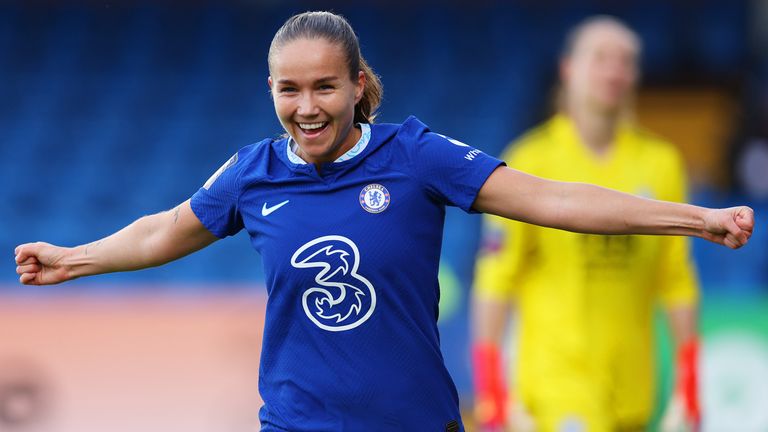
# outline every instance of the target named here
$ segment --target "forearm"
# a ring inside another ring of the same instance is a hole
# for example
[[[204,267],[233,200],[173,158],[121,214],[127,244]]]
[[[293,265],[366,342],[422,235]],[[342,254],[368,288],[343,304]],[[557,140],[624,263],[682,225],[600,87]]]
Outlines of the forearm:
[[[678,347],[696,339],[698,334],[698,310],[696,306],[692,305],[680,306],[669,307],[666,312],[668,317],[669,327],[675,343]]]
[[[648,199],[588,184],[561,182],[544,179],[507,168],[499,168],[488,179],[478,195],[474,206],[477,210],[533,224],[576,232],[596,234],[636,234],[705,236],[706,218],[711,210],[696,206]]]
[[[204,226],[191,209],[189,199],[172,210],[141,218],[113,235],[92,243],[71,248],[61,247],[43,242],[29,243],[20,245],[15,248],[16,271],[22,284],[41,285],[56,284],[80,277],[111,272],[136,270],[160,265],[179,258],[213,243],[217,238]]]
[[[141,218],[112,235],[95,242],[69,249],[63,256],[61,266],[65,268],[69,279],[78,277],[111,272],[136,270],[161,265],[182,257],[214,242],[218,239],[206,229],[192,211],[189,199],[172,210]]]
[[[571,231],[598,234],[642,234],[703,236],[707,209],[691,205],[648,199],[592,185],[580,183],[572,183],[550,182],[546,187],[555,189],[552,201],[547,207],[549,211],[542,213],[541,218],[545,221],[544,225]]]
[[[97,241],[69,249],[62,259],[62,264],[68,271],[72,278],[113,272],[137,270],[157,266],[168,262],[174,259],[171,249],[163,243],[163,224],[172,223],[173,211],[142,217],[114,234]]]
[[[510,313],[509,306],[506,302],[503,302],[480,298],[477,294],[473,294],[471,309],[471,331],[473,343],[502,345],[504,334]]]

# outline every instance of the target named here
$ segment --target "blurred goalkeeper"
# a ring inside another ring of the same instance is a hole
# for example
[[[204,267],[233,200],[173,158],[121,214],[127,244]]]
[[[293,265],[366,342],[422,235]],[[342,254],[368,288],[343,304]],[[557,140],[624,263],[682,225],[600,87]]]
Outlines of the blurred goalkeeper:
[[[473,357],[476,392],[476,417],[483,430],[591,431],[645,431],[654,407],[655,383],[653,312],[658,300],[665,308],[676,347],[675,389],[662,421],[666,430],[697,430],[701,416],[697,395],[697,279],[689,257],[689,243],[685,237],[601,236],[558,231],[489,216],[485,219],[483,247],[477,262],[473,310]],[[587,182],[657,199],[681,202],[686,199],[686,177],[682,157],[675,147],[632,123],[632,100],[639,76],[638,65],[641,46],[638,36],[618,19],[597,15],[577,26],[569,35],[560,65],[561,90],[558,113],[510,146],[503,158],[510,166],[542,177],[571,182]],[[515,372],[508,380],[505,376],[506,363],[501,350],[512,308],[517,324]]]

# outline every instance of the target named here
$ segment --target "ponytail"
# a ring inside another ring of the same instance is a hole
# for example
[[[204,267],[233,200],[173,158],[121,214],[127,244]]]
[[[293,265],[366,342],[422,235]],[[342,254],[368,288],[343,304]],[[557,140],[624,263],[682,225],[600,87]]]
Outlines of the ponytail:
[[[374,123],[377,113],[378,108],[380,105],[383,93],[383,88],[380,80],[378,76],[367,63],[364,58],[360,57],[360,70],[365,74],[366,82],[362,97],[355,107],[354,119],[354,123]]]

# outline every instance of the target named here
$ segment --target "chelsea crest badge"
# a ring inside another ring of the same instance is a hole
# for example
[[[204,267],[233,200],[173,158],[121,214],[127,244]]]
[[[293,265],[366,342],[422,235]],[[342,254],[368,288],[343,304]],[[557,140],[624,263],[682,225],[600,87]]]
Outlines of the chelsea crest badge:
[[[380,213],[386,209],[390,203],[391,198],[388,190],[382,184],[369,184],[362,189],[359,196],[359,202],[363,209],[370,213]]]

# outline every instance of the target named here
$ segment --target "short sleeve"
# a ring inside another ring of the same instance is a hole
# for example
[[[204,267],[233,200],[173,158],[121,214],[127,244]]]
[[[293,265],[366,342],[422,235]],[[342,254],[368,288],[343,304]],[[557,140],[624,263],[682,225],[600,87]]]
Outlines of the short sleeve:
[[[475,213],[472,206],[480,189],[492,172],[504,162],[457,140],[429,131],[428,127],[411,116],[404,124],[398,137],[411,155],[410,165],[412,174],[427,188],[428,192],[438,200],[448,205],[456,206],[470,213]]]
[[[206,182],[191,198],[191,208],[195,214],[206,228],[217,237],[222,238],[236,234],[244,227],[238,204],[241,191],[239,179],[244,163],[239,153],[236,153],[215,172]]]

